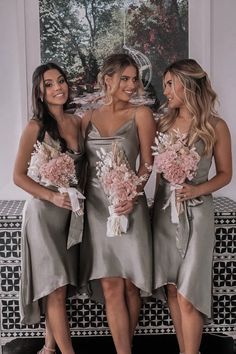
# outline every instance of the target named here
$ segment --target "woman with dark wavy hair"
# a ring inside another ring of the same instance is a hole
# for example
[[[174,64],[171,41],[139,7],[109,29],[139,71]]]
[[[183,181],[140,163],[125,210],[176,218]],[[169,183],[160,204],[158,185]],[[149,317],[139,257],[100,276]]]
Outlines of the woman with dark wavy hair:
[[[80,126],[81,120],[76,116],[68,114],[65,110],[69,97],[69,87],[65,73],[59,66],[53,63],[48,63],[38,66],[33,74],[32,100],[33,110],[33,116],[27,124],[21,137],[14,170],[14,183],[33,196],[25,204],[22,228],[22,270],[20,290],[20,306],[21,322],[27,324],[33,324],[40,321],[40,315],[45,314],[46,318],[46,331],[45,346],[37,353],[44,354],[55,353],[56,343],[63,354],[74,354],[70,334],[65,302],[67,296],[71,296],[76,293],[78,285],[78,246],[67,248],[72,211],[71,201],[68,194],[58,192],[57,188],[43,185],[30,174],[28,168],[32,163],[32,155],[35,151],[36,142],[43,143],[49,151],[68,154],[73,159],[77,171],[82,168],[83,154],[83,142],[80,132]],[[77,222],[82,223],[81,217],[77,217]],[[80,176],[77,172],[77,179],[80,180]]]
[[[164,93],[167,99],[166,106],[167,110],[157,123],[157,131],[169,135],[184,134],[184,144],[186,149],[195,147],[196,151],[200,157],[197,168],[197,173],[191,181],[186,180],[175,192],[176,202],[182,205],[183,209],[179,216],[179,222],[173,223],[171,203],[166,209],[166,202],[170,197],[173,186],[161,175],[155,199],[153,218],[154,264],[154,294],[161,295],[164,289],[169,306],[178,341],[181,354],[198,354],[200,345],[204,320],[211,319],[212,315],[212,258],[215,241],[214,222],[214,210],[212,194],[230,182],[232,173],[232,163],[230,133],[226,123],[216,112],[215,105],[217,97],[212,87],[207,74],[194,59],[182,59],[168,66],[163,75]],[[212,177],[208,178],[212,158],[215,163],[216,171]]]

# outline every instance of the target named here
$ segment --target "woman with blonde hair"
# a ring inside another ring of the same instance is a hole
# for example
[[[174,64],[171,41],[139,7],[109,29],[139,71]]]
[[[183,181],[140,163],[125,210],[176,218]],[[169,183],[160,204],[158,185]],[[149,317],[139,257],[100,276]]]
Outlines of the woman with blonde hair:
[[[175,195],[174,203],[182,206],[178,221],[173,222],[172,216],[173,199],[169,206],[167,202],[170,198],[173,189],[170,182],[160,173],[157,178],[158,182],[154,205],[153,220],[154,258],[154,294],[160,298],[167,297],[168,304],[175,329],[181,354],[198,354],[200,345],[204,321],[212,318],[212,258],[215,241],[214,224],[214,210],[212,194],[230,182],[232,173],[232,164],[230,134],[226,123],[215,110],[216,94],[213,90],[207,74],[194,59],[184,59],[173,63],[167,67],[163,75],[164,93],[167,99],[165,112],[157,122],[157,131],[167,137],[175,137],[177,133],[184,137],[184,149],[195,148],[199,160],[196,173],[191,182],[187,179],[174,191]],[[215,174],[208,179],[212,158],[215,163]]]
[[[131,100],[142,86],[137,65],[133,58],[126,54],[113,54],[105,59],[99,77],[102,88],[105,95],[103,104],[96,109],[88,111],[82,119],[82,124],[85,140],[85,149],[88,161],[88,173],[85,191],[86,195],[86,213],[84,235],[81,247],[81,272],[80,276],[81,286],[92,299],[105,304],[107,318],[115,346],[118,354],[131,354],[132,339],[138,321],[141,301],[141,296],[147,296],[151,294],[152,278],[152,265],[151,230],[148,209],[145,194],[135,198],[127,198],[115,206],[115,214],[121,216],[127,216],[129,220],[128,230],[119,236],[111,237],[107,236],[107,220],[109,216],[109,202],[98,177],[96,168],[99,158],[97,153],[102,148],[108,155],[112,150],[113,143],[117,144],[125,154],[132,170],[136,172],[136,161],[139,156],[139,163],[137,171],[138,177],[150,173],[145,166],[152,165],[151,145],[155,134],[155,124],[152,113],[147,106],[133,104]],[[145,181],[138,187],[139,192],[143,192]]]

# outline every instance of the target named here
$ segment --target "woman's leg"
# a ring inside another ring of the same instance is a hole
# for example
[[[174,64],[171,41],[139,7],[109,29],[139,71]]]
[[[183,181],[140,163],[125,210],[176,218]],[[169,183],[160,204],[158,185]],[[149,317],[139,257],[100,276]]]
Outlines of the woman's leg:
[[[177,296],[180,309],[181,313],[182,323],[182,328],[185,350],[185,354],[198,354],[201,342],[203,327],[203,323],[204,323],[202,314],[191,304],[188,300],[178,293]]]
[[[125,292],[126,300],[129,316],[130,329],[130,333],[131,343],[134,335],[134,332],[138,323],[139,316],[140,312],[141,303],[140,292],[138,288],[129,280],[125,280]]]
[[[67,315],[66,310],[66,286],[59,288],[47,296],[47,306],[46,317],[48,328],[48,339],[46,336],[46,343],[49,348],[49,340],[51,344],[53,339],[54,338],[62,354],[75,354],[72,345],[70,334],[69,324]]]
[[[101,283],[103,290],[105,301],[106,310],[106,314],[109,326],[113,339],[117,354],[131,354],[130,328],[129,314],[125,297],[125,283],[124,279],[116,277],[118,278],[105,278],[101,279]]]
[[[55,350],[56,346],[56,344],[51,328],[49,323],[46,317],[46,328],[45,341],[45,345],[43,349],[43,354],[46,354],[51,353],[45,349],[48,348],[52,350]]]
[[[172,320],[175,330],[179,346],[180,352],[185,354],[185,350],[184,341],[182,327],[182,318],[177,295],[177,290],[175,285],[168,284],[167,287],[167,293],[168,305],[169,307]]]

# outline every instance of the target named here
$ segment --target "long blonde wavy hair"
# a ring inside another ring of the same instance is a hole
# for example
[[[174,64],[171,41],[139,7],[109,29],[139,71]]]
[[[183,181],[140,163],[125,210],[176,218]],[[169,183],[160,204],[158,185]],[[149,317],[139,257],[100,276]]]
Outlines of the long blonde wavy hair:
[[[184,88],[184,102],[187,108],[192,113],[192,122],[188,138],[188,144],[191,145],[200,138],[204,143],[204,154],[209,154],[212,152],[215,141],[214,118],[219,117],[215,107],[217,100],[217,96],[212,88],[211,83],[207,74],[197,62],[193,59],[183,59],[170,64],[165,70],[163,74],[163,80],[168,72],[174,77],[178,77]],[[168,108],[168,112],[160,118],[158,122],[158,131],[165,132],[169,130],[174,123],[179,113],[179,108],[174,109]],[[168,103],[167,101],[162,108],[167,107]]]

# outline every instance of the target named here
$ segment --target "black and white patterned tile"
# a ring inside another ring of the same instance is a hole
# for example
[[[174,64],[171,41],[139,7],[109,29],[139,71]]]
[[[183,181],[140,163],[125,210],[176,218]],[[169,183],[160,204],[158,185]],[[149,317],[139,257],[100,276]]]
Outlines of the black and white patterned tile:
[[[20,324],[18,296],[20,272],[21,266],[20,262],[21,252],[21,234],[20,230],[21,226],[24,201],[15,200],[17,201],[0,201],[0,270],[1,274],[0,283],[0,304],[1,312],[0,327],[2,344],[6,343],[15,338],[43,338],[45,327],[43,316],[39,324],[31,326],[24,326]],[[228,198],[214,198],[215,213],[216,241],[213,263],[214,261],[213,276],[213,306],[214,322],[204,327],[204,333],[228,334],[236,338],[236,216],[236,203]],[[105,336],[110,335],[105,312],[103,306],[95,303],[87,299],[80,299],[74,298],[67,301],[67,309],[70,319],[71,333],[72,337]],[[136,330],[136,335],[173,334],[174,332],[168,308],[155,300],[151,300],[144,303],[141,310],[139,324]]]

